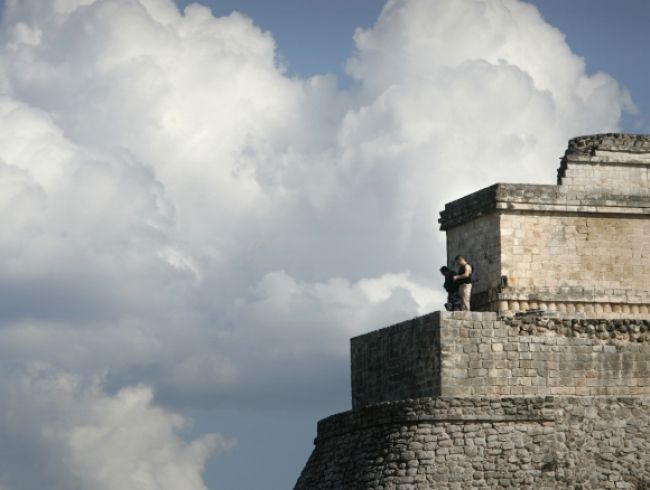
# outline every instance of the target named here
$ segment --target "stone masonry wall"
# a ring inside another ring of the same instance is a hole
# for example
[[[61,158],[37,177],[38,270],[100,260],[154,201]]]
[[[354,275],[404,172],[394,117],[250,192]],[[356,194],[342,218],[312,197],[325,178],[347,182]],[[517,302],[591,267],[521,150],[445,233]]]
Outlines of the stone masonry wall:
[[[485,314],[478,320],[478,314],[442,313],[440,320],[441,366],[441,395],[446,396],[508,395],[650,395],[650,320],[586,320],[554,318],[499,318]]]
[[[596,188],[610,188],[626,190],[627,191],[648,192],[650,179],[650,165],[637,165],[625,163],[613,164],[576,162],[574,161],[569,163],[568,167],[565,171],[560,184],[567,186],[586,190]]]
[[[650,319],[592,319],[558,315],[499,315],[493,312],[438,312],[354,338],[352,344],[353,410],[319,421],[315,446],[294,490],[418,490],[478,488],[483,489],[650,489]]]
[[[379,401],[396,400],[421,396],[432,396],[440,394],[440,339],[439,316],[434,314],[422,317],[351,339],[352,372],[351,377],[353,408],[364,406]]]
[[[575,138],[571,140],[558,172],[558,184],[575,189],[591,190],[595,188],[604,189],[618,189],[627,193],[650,193],[650,137],[645,135],[605,134]]]
[[[452,262],[455,256],[460,255],[465,256],[475,269],[476,281],[473,286],[472,296],[485,295],[490,291],[498,287],[501,274],[500,246],[499,241],[499,216],[495,213],[479,217],[468,223],[457,226],[447,231],[447,256],[450,267],[457,268]]]
[[[508,277],[509,290],[502,291],[501,300],[506,302],[501,309],[515,311],[530,308],[542,308],[552,311],[610,316],[622,313],[630,315],[647,315],[650,307],[650,219],[630,217],[623,219],[617,216],[585,215],[560,216],[541,213],[503,213],[500,218],[501,252],[500,262],[503,274]]]
[[[556,397],[474,398],[428,398],[386,403],[329,417],[320,422],[314,450],[294,490],[329,490],[352,489],[364,490],[491,489],[648,489],[650,484],[650,398],[590,397]]]
[[[409,398],[439,396],[584,395],[650,395],[650,320],[595,320],[555,317],[527,317],[519,318],[497,317],[496,313],[464,312],[438,312],[355,338],[351,341],[352,386],[353,409],[380,402]]]

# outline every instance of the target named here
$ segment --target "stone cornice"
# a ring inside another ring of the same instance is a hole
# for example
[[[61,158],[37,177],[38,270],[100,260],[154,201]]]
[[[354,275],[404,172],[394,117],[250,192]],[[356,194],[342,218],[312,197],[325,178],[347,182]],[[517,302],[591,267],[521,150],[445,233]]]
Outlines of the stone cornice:
[[[650,192],[629,195],[598,189],[591,191],[583,191],[555,185],[511,184],[498,183],[446,204],[440,215],[439,222],[442,231],[496,211],[541,212],[565,214],[573,213],[592,214],[605,214],[650,216]]]
[[[574,138],[569,141],[567,150],[565,156],[573,155],[594,156],[598,150],[612,152],[639,153],[650,153],[650,135],[636,134],[606,133],[605,134],[587,135]]]
[[[610,133],[577,137],[570,140],[566,151],[561,160],[557,173],[557,183],[561,185],[569,165],[589,165],[627,167],[650,167],[650,135],[638,135]]]
[[[535,421],[540,422],[553,420],[554,398],[547,396],[530,396],[526,397],[502,397],[498,398],[484,397],[478,398],[456,397],[425,397],[378,403],[330,416],[318,422],[318,439],[322,441],[327,438],[383,425],[404,425],[422,423],[482,423]]]

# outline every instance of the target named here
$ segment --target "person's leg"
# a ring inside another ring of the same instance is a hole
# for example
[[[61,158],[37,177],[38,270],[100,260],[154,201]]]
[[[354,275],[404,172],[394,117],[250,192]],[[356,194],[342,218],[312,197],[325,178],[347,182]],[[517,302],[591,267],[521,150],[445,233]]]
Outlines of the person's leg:
[[[470,311],[470,304],[472,284],[461,284],[459,288],[459,292],[461,299],[461,309],[464,311]]]
[[[445,309],[448,311],[454,310],[453,309],[453,298],[451,293],[448,293],[447,300],[447,301],[444,305]]]
[[[451,296],[451,302],[450,300],[451,306],[451,311],[460,311],[461,309],[461,300],[457,290],[456,292],[455,291]]]

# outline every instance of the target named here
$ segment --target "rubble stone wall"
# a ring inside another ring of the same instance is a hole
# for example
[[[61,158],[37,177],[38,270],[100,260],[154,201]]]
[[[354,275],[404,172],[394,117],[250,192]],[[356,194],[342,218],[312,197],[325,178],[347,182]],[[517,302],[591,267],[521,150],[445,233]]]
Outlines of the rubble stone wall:
[[[296,485],[295,490],[383,489],[390,490],[465,489],[469,488],[498,489],[520,488],[529,489],[646,489],[650,483],[650,399],[642,397],[555,397],[542,397],[488,398],[490,397],[417,399],[386,403],[329,417],[320,422],[314,450]]]

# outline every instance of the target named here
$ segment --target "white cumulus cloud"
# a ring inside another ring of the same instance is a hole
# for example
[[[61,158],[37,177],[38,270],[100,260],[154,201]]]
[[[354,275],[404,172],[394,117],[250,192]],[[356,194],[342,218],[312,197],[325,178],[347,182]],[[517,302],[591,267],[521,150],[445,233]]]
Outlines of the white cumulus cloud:
[[[98,380],[84,380],[82,376],[58,371],[44,365],[34,364],[25,369],[13,372],[11,379],[1,382],[0,389],[3,401],[0,423],[3,439],[0,462],[0,484],[9,489],[35,488],[107,490],[120,489],[172,489],[205,490],[201,475],[206,460],[211,453],[230,449],[237,441],[212,434],[185,443],[180,432],[188,426],[186,420],[180,415],[162,410],[153,404],[151,390],[142,386],[125,387],[113,395],[105,395]]]

